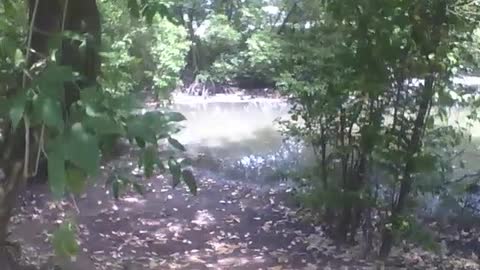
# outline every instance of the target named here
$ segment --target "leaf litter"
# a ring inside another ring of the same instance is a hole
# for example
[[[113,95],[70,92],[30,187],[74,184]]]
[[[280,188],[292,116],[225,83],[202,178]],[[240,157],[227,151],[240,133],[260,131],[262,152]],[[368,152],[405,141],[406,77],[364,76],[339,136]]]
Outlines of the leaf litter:
[[[77,202],[80,213],[76,216],[74,206],[68,199],[57,203],[47,195],[44,187],[40,186],[25,192],[19,212],[13,219],[13,236],[22,243],[24,260],[39,265],[47,263],[53,256],[49,243],[50,233],[55,226],[55,221],[67,216],[75,216],[78,225],[81,253],[71,269],[226,269],[268,269],[272,270],[295,269],[383,269],[417,269],[480,269],[477,254],[451,254],[443,257],[414,247],[407,252],[398,250],[384,265],[374,261],[361,259],[359,247],[339,247],[324,234],[321,228],[302,219],[295,207],[289,205],[281,199],[287,190],[265,190],[241,183],[207,177],[198,177],[198,196],[192,197],[185,188],[172,190],[169,178],[157,176],[142,199],[131,199],[139,195],[129,194],[129,200],[120,199],[116,202],[105,198],[105,191],[99,186],[89,188],[86,195],[78,198]],[[458,238],[477,240],[479,234],[463,233]],[[106,166],[102,172],[104,176],[109,174],[113,166]],[[128,159],[119,166],[128,166]]]

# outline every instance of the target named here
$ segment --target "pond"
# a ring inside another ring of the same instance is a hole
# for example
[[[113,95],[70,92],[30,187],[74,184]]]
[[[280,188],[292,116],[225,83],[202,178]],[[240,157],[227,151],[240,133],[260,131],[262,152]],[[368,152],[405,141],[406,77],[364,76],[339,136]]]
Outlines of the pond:
[[[282,180],[285,172],[296,168],[309,159],[309,155],[305,153],[306,149],[303,144],[290,139],[288,140],[281,134],[279,120],[288,117],[289,106],[285,100],[272,98],[258,98],[244,97],[237,95],[218,95],[205,99],[201,97],[184,95],[176,95],[173,109],[180,112],[186,116],[185,127],[177,137],[183,143],[187,145],[188,153],[196,159],[196,166],[227,178],[259,183],[268,184],[273,180]]]

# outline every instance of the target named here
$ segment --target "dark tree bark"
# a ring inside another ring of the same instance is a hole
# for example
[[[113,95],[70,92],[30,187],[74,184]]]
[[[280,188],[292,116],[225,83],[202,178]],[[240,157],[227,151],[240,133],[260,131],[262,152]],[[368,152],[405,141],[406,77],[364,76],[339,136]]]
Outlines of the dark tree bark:
[[[296,11],[298,2],[295,2],[292,6],[292,7],[288,12],[277,32],[277,34],[281,34],[285,32],[286,28],[287,25],[290,19],[290,18],[295,11]]]
[[[415,163],[414,155],[420,151],[423,130],[426,116],[434,93],[433,87],[434,79],[432,74],[425,79],[425,84],[420,101],[419,110],[415,122],[411,139],[407,150],[406,163],[403,173],[403,180],[400,187],[399,195],[391,214],[390,221],[392,228],[385,228],[382,237],[382,244],[379,252],[381,257],[386,257],[388,256],[393,245],[394,236],[393,234],[398,218],[403,214],[413,182],[413,178],[412,174],[414,169]]]
[[[399,196],[392,210],[389,222],[393,226],[390,228],[385,227],[382,234],[382,244],[379,251],[379,255],[384,258],[388,256],[393,245],[394,239],[394,231],[397,226],[398,219],[404,214],[413,183],[414,179],[412,175],[415,168],[415,157],[421,150],[426,118],[427,118],[435,91],[435,81],[437,77],[443,70],[438,70],[434,62],[428,61],[429,69],[429,73],[425,78],[424,86],[418,100],[418,112],[412,129],[412,133],[406,150],[405,161],[405,166],[403,172],[403,179],[400,186]],[[419,10],[424,14],[414,14],[417,16],[422,15],[424,18],[423,24],[415,25],[412,29],[412,37],[419,45],[422,54],[427,60],[430,53],[436,53],[442,42],[443,35],[449,32],[447,4],[447,0],[440,0],[435,2],[432,6],[423,6]],[[431,28],[427,32],[425,25]],[[428,8],[432,11],[427,12]],[[427,39],[423,38],[430,37]]]
[[[73,32],[85,35],[87,40],[86,47],[84,51],[80,48],[81,41],[64,40],[62,46],[62,53],[61,64],[71,66],[75,72],[79,72],[82,78],[74,84],[72,83],[67,83],[65,89],[65,106],[68,110],[73,103],[79,100],[80,96],[80,89],[91,86],[96,84],[97,77],[100,73],[100,58],[98,54],[101,40],[101,34],[100,15],[95,0],[70,0],[66,12],[64,30]]]
[[[100,41],[100,17],[95,0],[85,0],[81,1],[75,0],[66,1],[50,0],[38,0],[38,7],[36,0],[28,0],[29,22],[34,18],[31,41],[31,52],[27,61],[29,67],[49,55],[50,51],[49,44],[52,38],[61,33],[63,26],[65,31],[70,31],[89,35],[85,52],[79,48],[78,43],[63,39],[62,46],[61,64],[71,66],[75,71],[79,72],[82,78],[78,82],[65,85],[65,103],[67,110],[71,104],[79,99],[79,88],[94,85],[100,70],[100,58],[98,52]],[[8,241],[8,234],[9,222],[19,194],[25,183],[27,176],[24,172],[25,146],[25,135],[26,131],[21,122],[19,127],[8,132],[1,148],[2,152],[0,158],[0,168],[6,176],[0,180],[0,264],[2,269],[20,269],[16,262],[16,256],[11,253],[11,245]],[[69,3],[65,10],[63,4]],[[23,91],[23,89],[17,89],[14,91]],[[35,151],[30,151],[32,156]],[[6,127],[12,127],[8,123]],[[33,128],[30,134],[34,133]],[[65,11],[66,17],[63,17]],[[35,9],[35,17],[33,15]],[[26,158],[33,159],[33,157]]]

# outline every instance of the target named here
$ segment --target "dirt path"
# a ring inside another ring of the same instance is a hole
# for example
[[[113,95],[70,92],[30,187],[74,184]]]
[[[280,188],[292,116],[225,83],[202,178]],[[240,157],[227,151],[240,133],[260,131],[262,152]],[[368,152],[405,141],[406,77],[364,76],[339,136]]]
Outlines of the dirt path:
[[[114,200],[99,183],[87,192],[87,196],[76,200],[79,212],[76,218],[79,227],[82,252],[74,263],[69,264],[69,270],[102,269],[322,269],[328,266],[336,269],[342,265],[352,265],[350,256],[345,256],[345,260],[332,258],[325,260],[327,255],[316,248],[309,247],[309,237],[321,236],[321,232],[317,228],[297,220],[295,213],[287,204],[289,196],[288,192],[282,188],[274,190],[258,185],[214,179],[197,172],[199,191],[197,196],[192,196],[183,187],[172,190],[170,182],[161,175],[154,177],[148,185],[148,190],[144,197],[134,194],[127,194],[118,201]],[[75,213],[71,200],[54,204],[48,195],[48,187],[37,185],[24,194],[24,203],[15,219],[14,235],[26,245],[28,260],[39,261],[51,253],[48,236],[61,216]],[[105,176],[110,172],[110,168],[105,168],[104,172]],[[324,248],[334,249],[324,243]]]
[[[272,189],[267,186],[244,182],[236,182],[213,178],[203,171],[196,172],[200,190],[197,196],[192,196],[183,187],[172,190],[170,181],[159,174],[150,180],[145,196],[127,194],[116,202],[104,187],[102,182],[88,190],[86,197],[76,199],[79,211],[77,215],[71,199],[55,204],[49,196],[47,186],[36,185],[24,194],[24,203],[15,219],[13,235],[24,244],[25,259],[38,265],[52,254],[47,238],[63,215],[76,216],[81,244],[81,251],[75,262],[68,263],[65,269],[71,270],[116,269],[129,270],[152,269],[156,270],[173,269],[266,269],[274,270],[291,269],[376,269],[373,263],[359,260],[360,248],[338,247],[325,236],[319,228],[300,220],[289,199],[291,194],[283,187]],[[417,250],[411,253],[402,252],[400,262],[394,263],[399,267],[389,266],[383,269],[480,269],[479,265],[470,259],[458,258],[460,267],[434,268],[439,264],[438,257]],[[112,165],[121,167],[132,166],[128,156]],[[105,168],[99,179],[106,179],[112,172],[112,167]]]

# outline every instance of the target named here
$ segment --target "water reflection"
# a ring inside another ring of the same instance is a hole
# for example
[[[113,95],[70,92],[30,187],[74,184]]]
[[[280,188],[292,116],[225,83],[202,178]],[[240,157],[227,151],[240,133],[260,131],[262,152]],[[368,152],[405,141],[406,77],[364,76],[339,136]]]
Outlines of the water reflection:
[[[286,140],[278,130],[277,120],[288,117],[289,106],[286,101],[278,99],[265,99],[261,98],[243,99],[237,96],[225,96],[213,97],[206,100],[199,97],[183,97],[176,99],[173,109],[179,111],[187,117],[185,128],[178,136],[179,140],[186,144],[191,155],[197,157],[195,165],[200,168],[207,169],[229,179],[263,182],[286,178],[286,172],[290,171],[300,165],[302,159],[306,159],[309,155],[303,155],[305,151],[303,144],[293,140]]]
[[[213,177],[222,179],[247,181],[261,184],[265,184],[280,180],[289,180],[289,173],[301,171],[304,166],[309,166],[314,159],[311,150],[302,143],[292,139],[286,139],[280,134],[276,120],[288,117],[289,106],[286,101],[277,99],[244,99],[237,96],[232,95],[206,98],[186,96],[176,100],[172,108],[184,114],[187,118],[184,130],[178,135],[178,139],[187,145],[189,154],[194,158],[194,167],[208,173]],[[444,210],[445,200],[435,197],[423,197],[424,211],[431,213]],[[447,121],[466,125],[466,112],[460,112],[452,110]],[[480,129],[478,124],[470,127],[473,137],[479,137]]]

